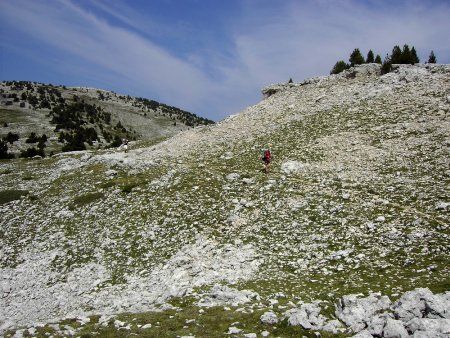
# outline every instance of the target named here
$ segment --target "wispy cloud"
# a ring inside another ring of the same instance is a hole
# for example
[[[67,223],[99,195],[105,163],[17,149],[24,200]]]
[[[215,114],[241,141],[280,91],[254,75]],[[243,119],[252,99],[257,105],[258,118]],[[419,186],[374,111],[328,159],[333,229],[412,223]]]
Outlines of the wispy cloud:
[[[434,0],[426,3],[416,1],[402,1],[393,3],[386,1],[327,0],[281,1],[252,0],[227,2],[224,6],[235,7],[215,10],[213,18],[203,16],[190,19],[193,14],[198,15],[208,2],[195,1],[176,3],[192,10],[188,13],[175,13],[173,17],[158,17],[158,12],[151,7],[165,2],[150,2],[145,9],[132,7],[134,3],[120,0],[78,2],[67,0],[32,1],[28,0],[2,0],[0,4],[1,25],[30,38],[27,43],[8,48],[27,50],[32,54],[42,58],[39,62],[58,65],[57,71],[68,78],[81,75],[88,82],[109,84],[104,88],[155,99],[217,119],[236,112],[261,99],[260,88],[270,83],[285,81],[292,77],[296,81],[312,76],[328,74],[334,63],[341,58],[347,61],[350,52],[357,47],[365,54],[370,49],[384,57],[397,44],[407,43],[416,47],[423,62],[433,48],[440,62],[450,63],[450,4]],[[36,49],[36,42],[47,48],[44,55]]]
[[[206,94],[204,90],[212,85],[202,73],[188,63],[175,57],[165,50],[129,30],[111,25],[79,7],[69,1],[50,1],[44,2],[17,1],[4,3],[1,8],[6,11],[14,24],[32,35],[43,43],[48,44],[66,53],[70,56],[92,64],[99,68],[97,73],[92,76],[102,76],[102,71],[113,74],[122,81],[124,86],[140,87],[145,86],[159,95],[162,99],[171,100],[171,104],[190,105]]]

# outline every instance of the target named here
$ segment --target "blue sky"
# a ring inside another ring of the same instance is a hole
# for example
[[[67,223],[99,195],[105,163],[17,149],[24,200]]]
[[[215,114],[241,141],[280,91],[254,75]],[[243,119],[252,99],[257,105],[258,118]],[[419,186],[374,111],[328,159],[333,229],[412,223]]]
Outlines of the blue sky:
[[[26,80],[71,86],[85,86],[111,90],[123,94],[153,99],[216,120],[238,112],[262,99],[260,88],[273,83],[286,82],[292,77],[295,82],[314,76],[327,75],[337,60],[347,61],[353,48],[359,48],[364,55],[371,49],[382,57],[391,52],[393,46],[407,44],[415,47],[422,62],[427,60],[431,50],[435,52],[439,63],[450,63],[450,1],[317,0],[85,0],[0,0],[0,80]]]

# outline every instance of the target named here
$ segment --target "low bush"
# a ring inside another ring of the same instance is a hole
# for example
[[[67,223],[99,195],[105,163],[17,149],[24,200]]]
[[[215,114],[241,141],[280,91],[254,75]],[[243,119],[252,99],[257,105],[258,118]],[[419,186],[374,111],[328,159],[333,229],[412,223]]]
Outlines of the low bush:
[[[103,197],[104,197],[104,193],[100,192],[96,192],[94,193],[90,193],[79,196],[76,197],[73,202],[72,207],[73,209],[76,205],[78,207],[89,204]]]
[[[1,191],[0,192],[0,205],[5,204],[12,201],[17,200],[19,200],[22,196],[26,196],[29,192],[26,190],[3,190]]]

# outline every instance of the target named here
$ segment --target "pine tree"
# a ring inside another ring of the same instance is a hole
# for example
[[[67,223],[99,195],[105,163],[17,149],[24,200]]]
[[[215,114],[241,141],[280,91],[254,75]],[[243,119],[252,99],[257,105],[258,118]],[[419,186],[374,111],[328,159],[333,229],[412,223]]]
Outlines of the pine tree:
[[[382,64],[382,62],[381,58],[379,54],[377,54],[375,58],[375,63]]]
[[[401,55],[401,64],[410,64],[411,62],[411,52],[409,47],[406,43],[403,47],[403,49]]]
[[[437,60],[435,55],[433,51],[433,49],[430,54],[428,59],[428,63],[437,63]]]
[[[368,55],[367,53],[366,63],[374,63],[374,54],[372,50],[369,50]]]
[[[391,71],[392,67],[392,61],[391,57],[387,54],[384,61],[382,65],[381,73],[384,74],[389,73]]]
[[[399,46],[397,44],[393,49],[390,58],[390,63],[393,64],[400,64],[402,60],[402,52]]]
[[[414,46],[411,49],[411,62],[412,64],[419,63],[420,61],[418,57]]]
[[[358,48],[355,48],[353,52],[351,53],[349,61],[351,66],[362,64],[364,63],[364,58]]]
[[[348,65],[342,60],[341,60],[337,62],[336,63],[330,73],[331,74],[337,74],[347,69],[348,67]]]

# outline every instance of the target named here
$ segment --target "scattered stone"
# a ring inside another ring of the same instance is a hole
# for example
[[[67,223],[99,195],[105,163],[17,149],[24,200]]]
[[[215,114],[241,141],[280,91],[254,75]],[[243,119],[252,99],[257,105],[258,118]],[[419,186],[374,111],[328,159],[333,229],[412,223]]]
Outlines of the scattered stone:
[[[229,181],[234,181],[238,179],[239,179],[240,175],[239,173],[232,173],[228,175],[227,174],[226,179]]]
[[[450,209],[450,202],[440,202],[436,205],[435,209],[438,210],[445,210]]]
[[[230,327],[229,326],[227,334],[237,334],[241,332],[242,332],[242,330],[236,327],[232,327],[234,326]]]
[[[116,170],[110,169],[106,171],[105,174],[108,177],[116,176],[119,173]]]
[[[281,171],[287,175],[295,174],[303,170],[306,166],[306,165],[298,161],[294,161],[290,160],[281,164]]]
[[[249,334],[244,334],[244,337],[247,338],[257,338],[257,334],[255,333],[247,333]]]
[[[276,324],[278,323],[278,319],[277,315],[273,312],[265,312],[260,318],[261,322],[267,324],[271,325]]]

